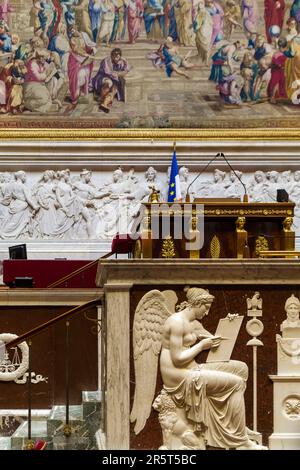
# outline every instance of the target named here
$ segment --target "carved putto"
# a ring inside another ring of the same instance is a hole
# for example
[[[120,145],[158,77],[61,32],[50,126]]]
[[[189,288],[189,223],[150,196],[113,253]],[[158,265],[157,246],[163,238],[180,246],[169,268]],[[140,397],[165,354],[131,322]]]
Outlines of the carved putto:
[[[143,430],[150,415],[152,405],[158,411],[163,437],[162,449],[203,449],[206,445],[223,448],[252,449],[265,449],[249,439],[245,422],[244,394],[248,373],[247,365],[239,361],[217,362],[198,364],[195,359],[201,351],[218,347],[224,338],[210,334],[203,326],[201,321],[208,313],[214,298],[206,289],[195,287],[185,289],[187,300],[178,306],[175,313],[177,297],[174,291],[166,291],[152,290],[143,296],[136,309],[133,327],[133,350],[136,385],[130,419],[134,426],[134,431],[137,435]],[[158,396],[154,401],[158,364],[164,387]]]

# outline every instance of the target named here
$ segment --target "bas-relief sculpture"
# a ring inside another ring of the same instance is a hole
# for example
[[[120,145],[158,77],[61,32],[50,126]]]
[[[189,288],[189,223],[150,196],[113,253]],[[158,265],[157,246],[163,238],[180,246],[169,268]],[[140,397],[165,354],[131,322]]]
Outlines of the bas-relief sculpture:
[[[185,288],[187,301],[180,304],[174,313],[177,297],[174,291],[163,291],[153,290],[144,295],[136,309],[133,328],[133,349],[136,386],[130,420],[134,423],[134,430],[137,435],[144,427],[150,414],[155,391],[158,364],[164,387],[152,405],[159,413],[159,420],[164,440],[160,449],[204,449],[208,446],[230,449],[267,449],[252,441],[248,436],[245,419],[244,393],[248,376],[248,369],[245,363],[234,360],[198,364],[195,359],[202,351],[217,348],[225,338],[214,336],[205,329],[201,322],[209,312],[214,297],[206,289],[194,288]]]
[[[0,174],[0,239],[21,241],[34,240],[110,240],[116,232],[128,233],[139,211],[140,203],[148,201],[153,189],[159,192],[161,202],[167,201],[168,175],[150,166],[145,173],[137,172],[132,168],[128,172],[118,168],[111,173],[105,172],[92,173],[89,169],[83,169],[79,174],[66,169],[58,170],[46,170],[40,175],[25,172],[21,170],[14,173],[4,172]],[[296,202],[294,223],[297,231],[300,214],[300,171],[285,171],[281,173],[275,171],[265,172],[258,170],[254,174],[237,172],[247,187],[250,201],[261,202],[274,202],[276,198],[276,189],[286,188],[292,201]],[[190,197],[214,197],[241,198],[244,189],[232,171],[227,173],[216,168],[212,174],[204,173],[199,180],[189,188]],[[196,173],[191,174],[188,168],[184,166],[179,169],[183,201],[189,185]]]
[[[269,377],[273,381],[274,393],[273,405],[274,409],[274,430],[269,439],[270,448],[275,450],[294,449],[300,449],[300,354],[300,300],[293,293],[285,302],[286,319],[281,323],[280,327],[281,335],[276,334],[277,350],[277,374]]]
[[[0,333],[0,381],[6,382],[13,381],[17,384],[26,384],[29,376],[29,372],[27,372],[29,365],[29,349],[28,344],[24,341],[16,347],[9,350],[6,349],[5,344],[18,338],[17,334],[5,333]],[[31,383],[36,384],[40,382],[47,382],[48,378],[43,376],[42,374],[37,374],[33,371],[31,371]],[[19,354],[19,353],[21,353],[21,359]]]

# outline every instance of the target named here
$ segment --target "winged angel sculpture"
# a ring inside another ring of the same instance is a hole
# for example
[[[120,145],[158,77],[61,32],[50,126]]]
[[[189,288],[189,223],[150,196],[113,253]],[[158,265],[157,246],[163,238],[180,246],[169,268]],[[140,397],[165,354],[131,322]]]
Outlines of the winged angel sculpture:
[[[187,300],[178,306],[176,313],[175,306],[178,300],[174,291],[166,291],[152,290],[143,296],[136,309],[133,328],[133,347],[136,385],[133,405],[130,418],[135,424],[134,431],[138,435],[145,426],[153,406],[159,413],[159,421],[162,429],[163,444],[159,449],[205,449],[207,445],[220,448],[253,449],[264,449],[249,438],[245,422],[244,393],[248,376],[248,369],[245,363],[237,361],[198,364],[194,358],[203,350],[218,347],[222,339],[209,333],[200,322],[209,312],[214,297],[205,288],[185,288]],[[160,362],[160,371],[163,382],[163,389],[154,401],[158,364]]]

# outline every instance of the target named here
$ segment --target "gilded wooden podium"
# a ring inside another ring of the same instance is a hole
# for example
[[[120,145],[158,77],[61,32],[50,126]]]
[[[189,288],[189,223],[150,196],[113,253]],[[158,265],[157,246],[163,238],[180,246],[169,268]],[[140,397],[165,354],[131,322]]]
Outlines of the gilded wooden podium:
[[[242,202],[231,199],[197,199],[190,203],[145,203],[141,234],[141,250],[143,258],[258,258],[260,251],[274,250],[293,251],[295,247],[295,234],[292,228],[295,203],[287,202],[265,203]],[[181,237],[176,236],[174,230],[181,223],[183,228]],[[168,226],[169,223],[169,233],[162,229],[163,225]],[[199,246],[192,242],[197,239],[201,240]]]

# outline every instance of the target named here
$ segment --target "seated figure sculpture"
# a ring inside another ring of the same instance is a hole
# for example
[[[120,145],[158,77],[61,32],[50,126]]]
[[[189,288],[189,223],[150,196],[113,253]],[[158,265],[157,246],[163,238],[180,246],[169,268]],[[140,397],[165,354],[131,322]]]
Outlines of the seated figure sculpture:
[[[245,421],[244,393],[248,376],[248,369],[245,363],[233,360],[226,362],[198,364],[195,359],[202,350],[218,347],[222,339],[209,333],[200,322],[209,312],[214,297],[205,289],[193,287],[186,290],[187,301],[181,304],[178,311],[173,313],[177,297],[174,291],[163,291],[153,290],[144,295],[136,309],[133,328],[133,345],[136,383],[134,401],[131,413],[131,421],[135,423],[134,433],[138,434],[143,429],[150,414],[155,391],[158,362],[158,357],[160,352],[160,371],[163,383],[163,390],[154,402],[153,407],[158,411],[163,434],[163,444],[160,449],[205,449],[206,445],[219,448],[252,450],[253,449],[267,449],[257,444],[249,438]]]

